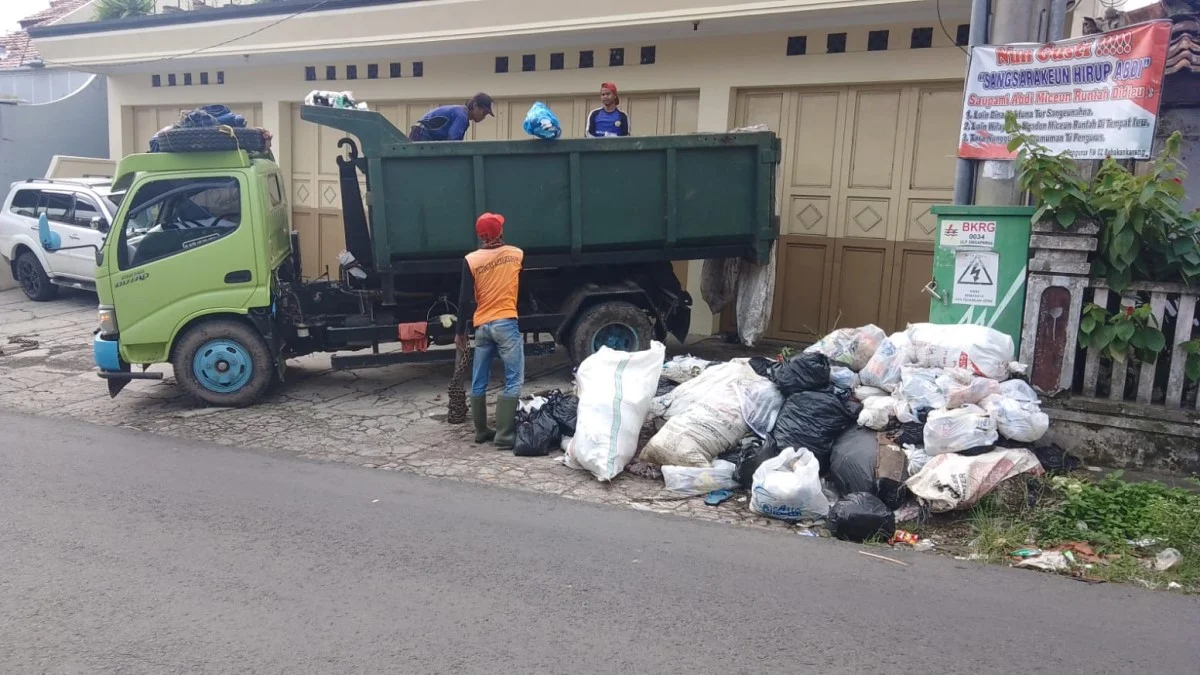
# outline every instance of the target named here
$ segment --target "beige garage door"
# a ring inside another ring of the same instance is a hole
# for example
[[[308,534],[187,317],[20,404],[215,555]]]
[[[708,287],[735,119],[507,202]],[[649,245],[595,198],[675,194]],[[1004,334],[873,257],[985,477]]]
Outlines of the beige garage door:
[[[341,216],[341,194],[336,161],[340,153],[336,142],[347,135],[337,130],[309,123],[300,119],[300,105],[292,109],[292,179],[293,227],[300,234],[303,256],[304,274],[309,277],[338,273],[337,255],[345,247]],[[697,130],[698,92],[627,96],[622,102],[636,135],[693,133]],[[495,117],[473,126],[467,137],[472,140],[498,140],[527,138],[521,127],[525,116],[535,99],[496,100]],[[600,104],[597,96],[563,96],[544,99],[559,118],[567,137],[582,137],[587,114]],[[410,102],[375,102],[370,105],[405,132],[428,110],[445,102],[432,101]]]
[[[770,336],[785,340],[812,341],[835,328],[873,323],[891,331],[928,317],[928,299],[920,291],[931,277],[933,237],[937,225],[929,207],[951,201],[962,90],[960,85],[917,85],[886,87],[751,91],[739,93],[737,108],[738,125],[765,124],[781,136],[784,148],[778,204],[781,220],[776,297]]]
[[[125,154],[144,152],[148,151],[150,138],[161,129],[178,122],[182,115],[203,104],[172,106],[139,106],[133,108],[134,131],[131,145],[125,148]],[[229,108],[235,113],[245,116],[248,125],[254,127],[262,126],[262,105],[234,105]]]

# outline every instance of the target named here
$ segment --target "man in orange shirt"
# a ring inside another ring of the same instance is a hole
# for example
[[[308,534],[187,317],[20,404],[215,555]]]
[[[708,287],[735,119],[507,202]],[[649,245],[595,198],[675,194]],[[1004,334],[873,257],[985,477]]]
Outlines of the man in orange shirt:
[[[504,217],[498,214],[484,213],[477,219],[476,232],[482,244],[480,248],[466,256],[460,293],[458,331],[456,342],[459,348],[465,350],[467,343],[467,316],[475,330],[475,347],[472,374],[471,411],[476,433],[475,443],[483,443],[493,439],[498,447],[512,448],[515,443],[516,414],[524,376],[524,340],[518,326],[517,298],[524,253],[517,247],[506,245],[503,240]],[[497,355],[503,363],[505,383],[497,402],[495,431],[487,426],[486,396],[491,366]]]

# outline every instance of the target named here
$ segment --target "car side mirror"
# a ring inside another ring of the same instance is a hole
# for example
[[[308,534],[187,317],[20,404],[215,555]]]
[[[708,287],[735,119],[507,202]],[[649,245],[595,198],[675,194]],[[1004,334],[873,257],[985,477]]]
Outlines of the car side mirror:
[[[96,216],[91,219],[90,224],[91,228],[102,233],[107,233],[109,229],[109,225],[105,218],[100,216]]]
[[[61,238],[59,234],[50,229],[47,217],[44,213],[39,216],[38,225],[39,240],[43,249],[49,252],[54,252],[61,248]]]

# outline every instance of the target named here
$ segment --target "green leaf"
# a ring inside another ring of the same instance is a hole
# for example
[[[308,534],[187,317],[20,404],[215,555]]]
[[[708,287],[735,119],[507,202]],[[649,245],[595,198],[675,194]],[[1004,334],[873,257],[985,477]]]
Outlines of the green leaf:
[[[1187,361],[1185,367],[1185,374],[1188,379],[1192,381],[1196,381],[1200,380],[1200,358],[1191,357]]]
[[[1148,203],[1157,189],[1157,183],[1153,182],[1149,182],[1141,191],[1138,200],[1140,204],[1144,205]]]
[[[1115,339],[1108,345],[1108,352],[1115,358],[1119,358],[1128,353],[1129,349],[1129,343],[1126,341]]]
[[[1061,204],[1062,200],[1065,195],[1065,192],[1056,188],[1047,188],[1043,194],[1043,198],[1044,202],[1053,208],[1057,208]]]
[[[1135,239],[1135,233],[1130,229],[1126,229],[1121,231],[1113,240],[1111,245],[1112,251],[1115,255],[1122,259],[1127,259],[1126,257],[1133,248]]]
[[[1085,334],[1090,334],[1096,329],[1096,319],[1090,315],[1086,315],[1081,319],[1080,330]]]
[[[1117,212],[1113,218],[1110,225],[1112,231],[1114,235],[1119,234],[1125,229],[1127,222],[1127,213],[1123,210]]]
[[[1076,211],[1070,207],[1064,207],[1056,212],[1056,217],[1059,224],[1064,228],[1069,228],[1076,222]]]
[[[1023,139],[1018,136],[1014,136],[1009,142],[1007,146],[1008,151],[1012,152],[1018,149],[1023,143]],[[1006,127],[1008,126],[1006,122]]]
[[[1109,271],[1107,279],[1109,285],[1112,290],[1118,292],[1124,291],[1132,282],[1130,269],[1128,267],[1120,268],[1112,267]]]
[[[1135,325],[1130,321],[1121,321],[1115,328],[1116,335],[1118,339],[1127,342],[1133,338],[1136,331]]]
[[[1144,342],[1144,349],[1157,354],[1163,350],[1166,344],[1165,337],[1161,331],[1153,328],[1147,328],[1137,332],[1141,336]]]
[[[1145,211],[1139,210],[1132,215],[1131,223],[1134,231],[1139,234],[1142,234],[1145,222]]]
[[[1112,326],[1108,324],[1098,327],[1094,334],[1094,343],[1097,348],[1103,349],[1111,344],[1115,336],[1115,331]]]

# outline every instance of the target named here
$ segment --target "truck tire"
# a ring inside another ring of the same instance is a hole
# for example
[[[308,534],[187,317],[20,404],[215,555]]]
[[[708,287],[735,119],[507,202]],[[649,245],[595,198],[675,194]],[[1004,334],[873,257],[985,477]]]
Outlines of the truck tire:
[[[34,253],[27,250],[18,256],[14,264],[15,279],[20,285],[26,296],[31,300],[41,302],[52,300],[58,295],[59,288],[51,282],[47,274]]]
[[[256,403],[268,390],[274,378],[274,362],[268,346],[255,329],[237,320],[217,319],[204,322],[189,329],[177,342],[172,359],[176,380],[191,397],[209,405],[227,407],[244,407]]]
[[[192,127],[174,128],[161,131],[153,137],[160,151],[175,153],[228,151],[235,150],[244,150],[248,152],[262,152],[266,147],[266,141],[262,130],[255,128],[236,128],[220,126],[218,127]]]
[[[630,303],[618,301],[609,301],[592,306],[581,314],[572,331],[568,347],[575,362],[580,363],[604,346],[621,351],[643,351],[649,349],[653,338],[653,324],[643,310]]]

